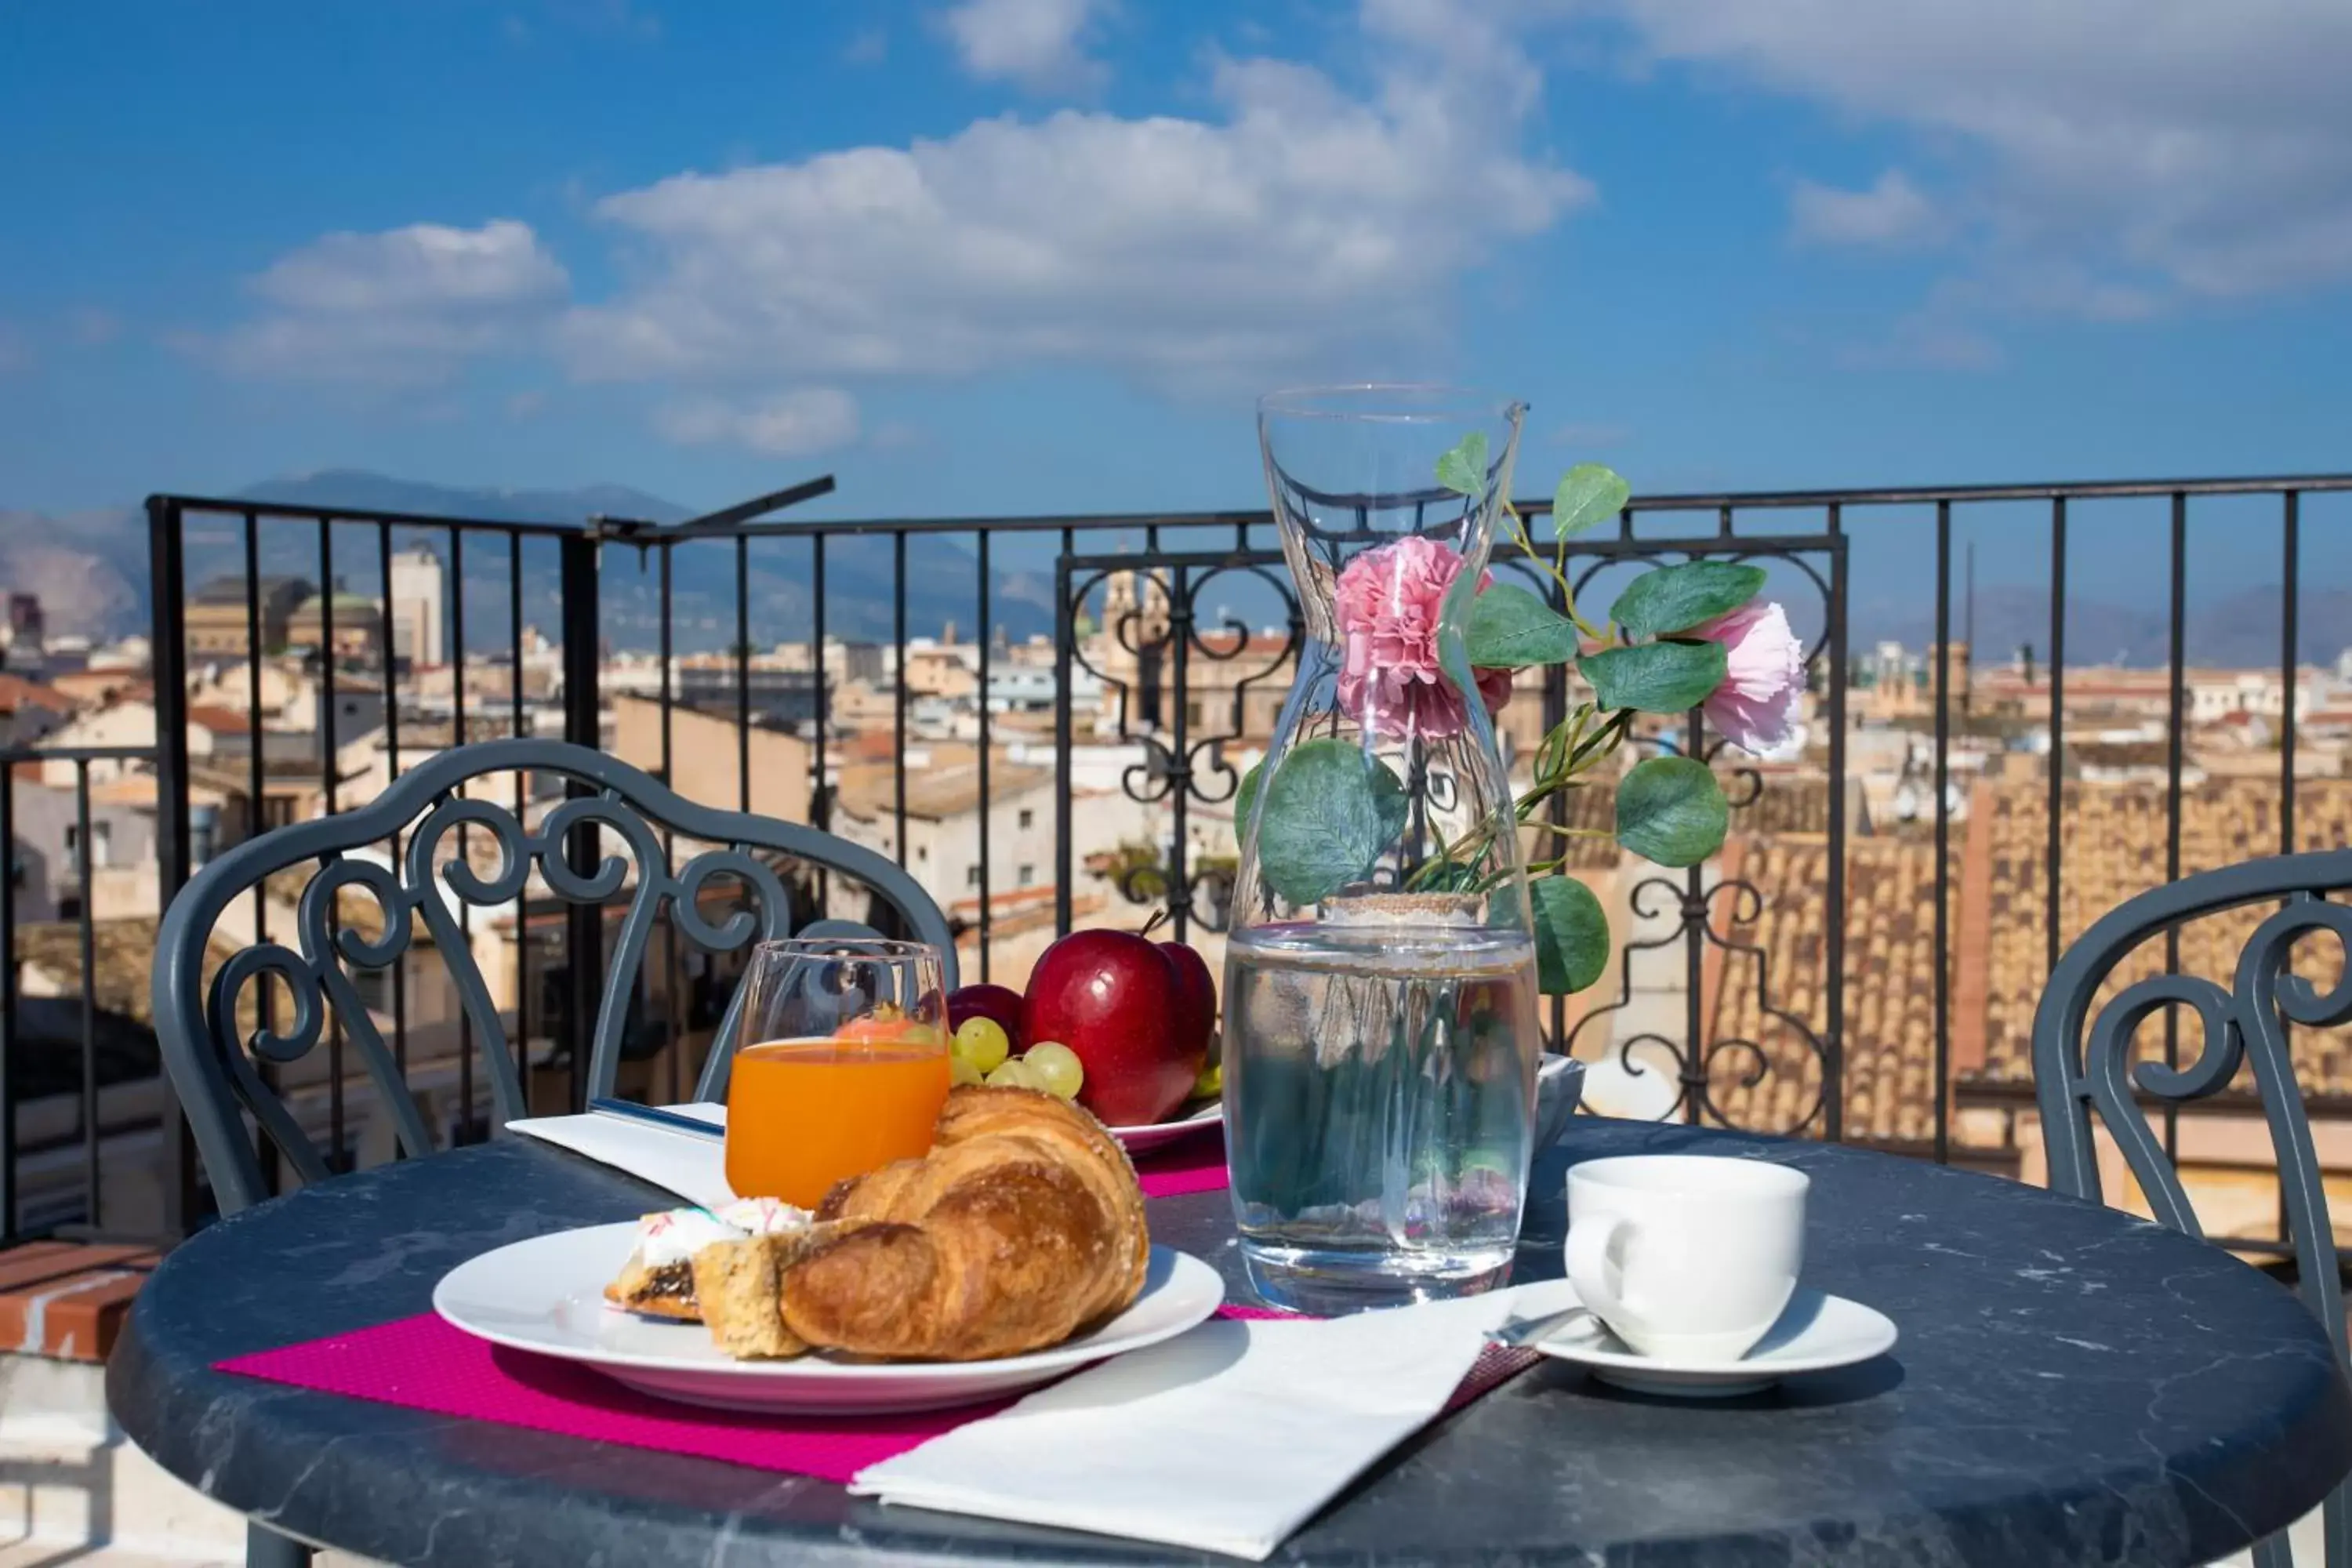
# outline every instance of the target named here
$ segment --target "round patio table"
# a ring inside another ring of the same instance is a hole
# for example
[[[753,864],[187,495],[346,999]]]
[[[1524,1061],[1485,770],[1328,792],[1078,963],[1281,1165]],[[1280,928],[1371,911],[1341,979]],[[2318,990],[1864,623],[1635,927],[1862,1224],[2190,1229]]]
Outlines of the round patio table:
[[[1676,1403],[1614,1391],[1566,1363],[1546,1360],[1401,1447],[1284,1546],[1285,1562],[1996,1564],[2205,1563],[2286,1526],[2352,1468],[2352,1402],[2320,1328],[2287,1290],[2219,1249],[2112,1211],[2010,1182],[1847,1148],[1582,1117],[1538,1163],[1534,1205],[1519,1277],[1557,1275],[1566,1165],[1596,1155],[1677,1151],[1758,1153],[1811,1173],[1807,1283],[1881,1308],[1903,1334],[1891,1356],[1727,1403]],[[533,1141],[513,1139],[309,1188],[208,1228],[172,1253],[142,1292],[109,1372],[110,1402],[130,1436],[171,1471],[223,1502],[299,1537],[398,1564],[577,1568],[591,1564],[1204,1561],[1125,1541],[884,1507],[814,1479],[436,1415],[216,1373],[216,1361],[422,1312],[441,1273],[477,1252],[551,1230],[631,1217],[664,1201],[630,1178]],[[1154,1237],[1211,1260],[1244,1300],[1226,1194],[1212,1192],[1153,1202]]]

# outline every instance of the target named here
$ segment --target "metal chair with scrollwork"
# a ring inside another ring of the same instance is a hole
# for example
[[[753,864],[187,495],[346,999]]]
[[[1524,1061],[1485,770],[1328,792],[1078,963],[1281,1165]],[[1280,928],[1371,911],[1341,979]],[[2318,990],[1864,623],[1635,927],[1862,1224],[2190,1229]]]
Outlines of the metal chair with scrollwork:
[[[2338,1364],[2352,1370],[2335,1239],[2308,1117],[2294,1071],[2288,1037],[2291,1026],[2334,1027],[2352,1021],[2352,961],[2330,990],[2288,971],[2296,942],[2305,936],[2326,932],[2352,960],[2352,907],[2327,899],[2352,888],[2352,849],[2260,859],[2190,877],[2129,900],[2097,921],[2066,951],[2052,975],[2033,1019],[2032,1048],[2037,1098],[2053,1191],[2097,1201],[2102,1187],[2091,1116],[2102,1121],[2158,1222],[2200,1239],[2204,1232],[2144,1102],[2184,1103],[2218,1094],[2249,1064],[2277,1159],[2282,1200],[2303,1299],[2330,1337]],[[2092,1016],[2102,985],[2140,944],[2192,920],[2262,904],[2277,904],[2242,948],[2230,985],[2189,974],[2159,973],[2124,986]],[[2200,1026],[2198,1055],[2182,1068],[2133,1058],[2134,1035],[2151,1016],[2174,1005],[2193,1015]],[[2352,1567],[2352,1479],[2329,1493],[2323,1513],[2327,1568]],[[2253,1549],[2257,1568],[2289,1568],[2291,1556],[2284,1531]]]
[[[328,1180],[331,1169],[258,1065],[290,1066],[318,1046],[331,1009],[363,1068],[404,1157],[431,1155],[436,1142],[394,1053],[361,998],[351,972],[399,963],[420,921],[444,961],[478,1043],[497,1124],[527,1115],[524,1070],[450,901],[520,907],[534,865],[550,893],[576,905],[614,901],[637,874],[611,950],[585,1068],[586,1096],[613,1093],[633,994],[663,907],[679,935],[714,954],[791,934],[793,904],[770,854],[863,882],[910,935],[941,947],[952,987],[955,949],[945,916],[903,869],[871,850],[807,826],[694,805],[644,772],[593,751],[551,741],[515,739],[451,748],[406,773],[362,808],[278,829],[235,847],[202,868],[173,900],[160,928],[152,976],[154,1014],[163,1058],[184,1109],[220,1210],[233,1214],[268,1195],[250,1121],[305,1183]],[[247,946],[204,980],[205,946],[225,912],[268,877],[310,860],[319,865],[299,896],[295,939]],[[516,772],[565,778],[593,790],[554,805],[532,829],[504,807],[458,792],[468,780]],[[267,974],[290,994],[292,1018],[281,1034],[275,1010],[240,1041],[239,997]],[[721,1021],[695,1091],[700,1100],[724,1095],[740,993]],[[444,859],[444,844],[463,824],[490,835],[500,860],[487,878],[467,858]],[[307,1563],[310,1549],[255,1524],[248,1534],[248,1563],[277,1565]],[[730,878],[749,904],[714,925],[699,907],[706,886]],[[352,889],[378,906],[383,934],[372,938],[349,923],[341,896]],[[567,841],[583,828],[598,833],[593,869],[579,870],[566,857]],[[398,868],[349,854],[398,834],[406,836]],[[674,868],[657,827],[709,846]],[[803,934],[874,934],[868,927],[830,920],[803,926]],[[604,854],[603,835],[618,837],[629,856]]]

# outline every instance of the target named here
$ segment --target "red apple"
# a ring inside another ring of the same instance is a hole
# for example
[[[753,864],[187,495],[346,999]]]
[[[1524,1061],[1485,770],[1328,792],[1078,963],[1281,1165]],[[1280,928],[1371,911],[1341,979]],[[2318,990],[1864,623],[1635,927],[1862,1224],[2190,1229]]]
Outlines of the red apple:
[[[971,1016],[986,1016],[1004,1029],[1009,1047],[1017,1049],[1021,1044],[1020,1027],[1024,1004],[1023,994],[1008,987],[992,984],[976,984],[961,986],[947,997],[948,1027],[952,1031]]]
[[[1024,1045],[1058,1040],[1078,1056],[1085,1072],[1078,1100],[1109,1126],[1139,1126],[1162,1121],[1186,1100],[1205,1060],[1206,1037],[1191,1030],[1190,996],[1176,967],[1154,942],[1133,932],[1095,930],[1074,932],[1051,945],[1039,959],[1030,977],[1023,1022]]]
[[[1214,1029],[1217,1005],[1214,980],[1203,958],[1190,944],[1171,941],[1158,944],[1175,971],[1183,1008],[1182,1016],[1187,1037],[1197,1040],[1205,1052]]]

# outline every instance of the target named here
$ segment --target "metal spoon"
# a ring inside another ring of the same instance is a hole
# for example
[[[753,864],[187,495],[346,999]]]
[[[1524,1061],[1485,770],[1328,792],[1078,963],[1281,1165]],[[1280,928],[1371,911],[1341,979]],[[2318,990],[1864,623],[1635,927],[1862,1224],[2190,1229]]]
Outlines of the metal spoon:
[[[1590,1310],[1580,1304],[1557,1312],[1531,1319],[1513,1320],[1487,1331],[1485,1337],[1489,1342],[1510,1348],[1527,1348],[1545,1340],[1579,1319],[1591,1316]]]
[[[592,1113],[648,1124],[671,1131],[715,1142],[724,1142],[724,1128],[694,1118],[659,1109],[615,1100],[600,1098],[589,1100],[588,1109]]]

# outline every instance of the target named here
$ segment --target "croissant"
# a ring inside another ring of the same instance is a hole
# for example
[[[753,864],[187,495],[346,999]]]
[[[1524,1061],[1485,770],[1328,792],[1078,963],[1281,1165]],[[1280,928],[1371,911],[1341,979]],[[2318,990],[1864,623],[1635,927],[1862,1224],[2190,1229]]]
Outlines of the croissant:
[[[818,1211],[818,1221],[837,1226],[780,1269],[782,1320],[790,1335],[816,1347],[876,1357],[961,1361],[1001,1357],[1050,1346],[1126,1309],[1141,1292],[1150,1251],[1141,1194],[1125,1151],[1088,1113],[1041,1091],[964,1086],[950,1091],[939,1120],[932,1151],[837,1184]]]

